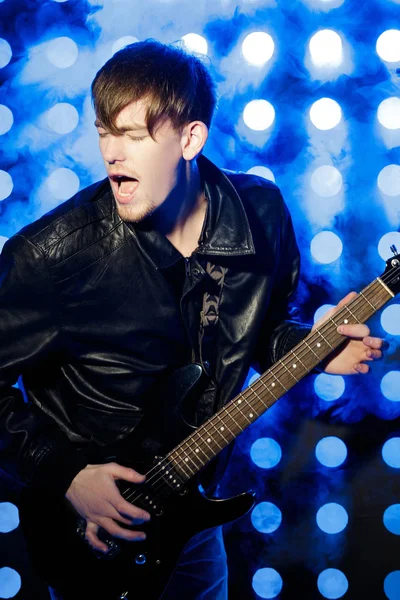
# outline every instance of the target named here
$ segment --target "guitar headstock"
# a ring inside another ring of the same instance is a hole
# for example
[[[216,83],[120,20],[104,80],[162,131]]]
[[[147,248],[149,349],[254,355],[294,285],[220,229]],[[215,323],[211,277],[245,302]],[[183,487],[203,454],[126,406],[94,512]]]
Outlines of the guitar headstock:
[[[395,294],[400,293],[400,254],[398,254],[396,248],[393,244],[390,248],[394,255],[386,261],[386,268],[384,272],[381,277],[382,280],[389,289]]]

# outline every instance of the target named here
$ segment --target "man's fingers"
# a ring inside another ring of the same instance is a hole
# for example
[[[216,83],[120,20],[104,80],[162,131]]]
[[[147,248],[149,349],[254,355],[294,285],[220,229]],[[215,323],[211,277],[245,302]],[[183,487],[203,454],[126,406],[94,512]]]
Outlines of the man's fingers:
[[[379,350],[367,350],[366,355],[367,353],[367,359],[365,360],[377,360],[382,358],[382,352]]]
[[[124,539],[128,541],[138,541],[146,539],[146,534],[141,531],[136,531],[119,526],[116,522],[111,519],[104,519],[101,523],[101,525],[108,533],[114,537]]]
[[[141,483],[145,481],[145,475],[139,473],[133,469],[120,465],[114,462],[107,464],[107,466],[112,475],[116,479],[120,479],[136,483]]]
[[[121,515],[125,518],[129,519],[131,523],[139,524],[150,520],[151,516],[148,512],[136,506],[132,505],[121,497],[120,501],[116,507],[120,515]]]
[[[93,549],[103,552],[107,552],[108,548],[106,544],[99,539],[97,535],[99,528],[96,524],[91,522],[87,522],[86,531],[85,537],[87,541]]]
[[[341,325],[336,329],[340,334],[348,337],[362,339],[367,337],[370,333],[370,329],[364,324],[350,324],[346,325]]]
[[[374,349],[382,349],[384,345],[384,339],[368,336],[363,339],[364,346],[365,345]]]
[[[363,363],[359,363],[359,364],[354,365],[354,370],[358,373],[363,374],[367,374],[369,371],[369,366]]]

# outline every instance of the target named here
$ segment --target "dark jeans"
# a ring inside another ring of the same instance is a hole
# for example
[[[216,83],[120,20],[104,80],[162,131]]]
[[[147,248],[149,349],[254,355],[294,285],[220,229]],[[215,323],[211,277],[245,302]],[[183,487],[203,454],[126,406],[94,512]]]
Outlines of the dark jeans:
[[[161,600],[228,600],[227,566],[226,555],[222,533],[222,527],[217,527],[201,533],[196,536],[189,542],[181,556],[176,569],[163,595]],[[75,600],[72,598],[62,597],[55,590],[50,589],[51,600]],[[137,600],[139,595],[132,599],[128,596],[127,600]]]

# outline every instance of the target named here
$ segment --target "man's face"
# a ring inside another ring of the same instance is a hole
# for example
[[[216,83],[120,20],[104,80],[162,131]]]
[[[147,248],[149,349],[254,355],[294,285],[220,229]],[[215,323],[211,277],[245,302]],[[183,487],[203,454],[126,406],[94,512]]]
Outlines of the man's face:
[[[116,126],[121,131],[121,135],[114,135],[102,128],[100,123],[96,123],[99,135],[100,150],[104,161],[120,217],[126,221],[138,222],[150,215],[163,203],[177,185],[179,172],[182,161],[181,133],[174,130],[170,121],[166,120],[156,128],[155,140],[150,136],[145,123],[147,105],[146,101],[142,100],[130,104],[119,113],[116,120]]]

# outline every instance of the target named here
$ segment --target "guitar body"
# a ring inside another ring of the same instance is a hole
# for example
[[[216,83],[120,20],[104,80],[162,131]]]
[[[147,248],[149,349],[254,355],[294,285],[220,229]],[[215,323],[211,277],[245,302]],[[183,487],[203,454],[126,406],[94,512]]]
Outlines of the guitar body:
[[[207,498],[199,488],[197,475],[187,481],[179,490],[160,495],[160,480],[154,477],[139,486],[124,483],[120,485],[121,493],[128,499],[135,494],[140,497],[132,503],[143,507],[153,515],[151,521],[137,528],[147,532],[146,541],[130,542],[108,539],[111,549],[109,558],[98,556],[77,532],[78,518],[66,500],[30,490],[25,490],[21,497],[20,510],[20,520],[33,566],[48,584],[74,600],[93,598],[108,600],[117,600],[129,588],[138,592],[129,594],[129,600],[143,597],[143,589],[147,600],[159,600],[173,572],[184,547],[196,533],[234,520],[245,514],[254,504],[253,493],[245,493],[233,498],[224,500]],[[167,434],[164,440],[157,440],[158,447],[166,451],[172,449],[178,438],[180,442],[194,429],[179,416],[189,413],[193,402],[193,397],[201,385],[201,368],[197,365],[190,365],[175,372],[168,382],[167,393],[163,394],[167,400],[159,408],[165,419],[163,429]],[[141,472],[148,474],[161,457],[148,457],[145,452],[138,451],[136,447],[129,465]],[[149,440],[143,436],[141,447],[149,446]],[[146,430],[145,422],[138,432]]]

